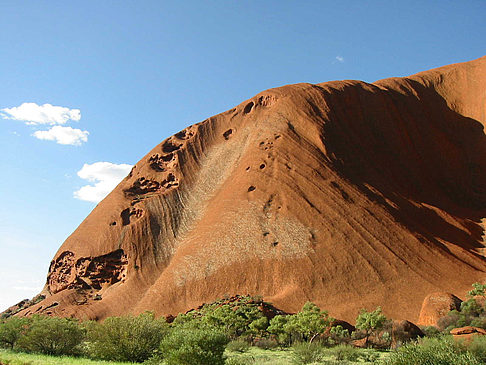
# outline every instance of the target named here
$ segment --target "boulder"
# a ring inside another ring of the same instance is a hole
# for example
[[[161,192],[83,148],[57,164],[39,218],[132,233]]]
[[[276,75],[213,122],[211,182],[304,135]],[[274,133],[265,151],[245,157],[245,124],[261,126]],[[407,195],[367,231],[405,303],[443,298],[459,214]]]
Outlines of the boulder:
[[[470,326],[465,326],[467,327],[456,328],[451,330],[450,332],[453,336],[454,340],[466,341],[470,341],[473,337],[478,336],[486,335],[486,330],[482,329],[482,328]]]
[[[418,325],[427,326],[437,326],[437,323],[440,318],[448,314],[452,310],[459,310],[462,301],[456,296],[450,293],[442,292],[437,292],[430,294],[424,299],[419,316]]]
[[[409,341],[414,340],[420,337],[424,337],[425,335],[419,327],[413,323],[407,320],[394,320],[392,324],[392,347],[396,347],[401,344]]]

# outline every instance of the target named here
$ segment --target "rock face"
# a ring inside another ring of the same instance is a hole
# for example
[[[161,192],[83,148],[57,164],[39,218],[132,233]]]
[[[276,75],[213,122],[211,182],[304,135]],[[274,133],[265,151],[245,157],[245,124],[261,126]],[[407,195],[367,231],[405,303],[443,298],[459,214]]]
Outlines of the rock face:
[[[437,292],[428,295],[424,300],[422,306],[419,317],[418,324],[425,326],[437,326],[438,320],[442,317],[446,316],[451,310],[459,310],[462,301],[457,297],[451,293]]]
[[[472,283],[485,278],[486,262],[483,256],[486,209],[486,139],[483,128],[486,121],[486,57],[471,62],[443,67],[408,77],[385,79],[371,84],[358,81],[338,81],[319,84],[298,84],[267,90],[228,111],[191,126],[162,142],[138,162],[128,176],[101,202],[62,245],[51,264],[45,289],[46,299],[21,313],[42,313],[46,307],[55,315],[95,318],[153,310],[159,315],[175,314],[225,296],[240,294],[260,295],[288,313],[298,311],[306,301],[313,301],[333,316],[353,322],[360,308],[373,309],[380,304],[388,317],[416,321],[425,295],[442,290],[462,296]]]

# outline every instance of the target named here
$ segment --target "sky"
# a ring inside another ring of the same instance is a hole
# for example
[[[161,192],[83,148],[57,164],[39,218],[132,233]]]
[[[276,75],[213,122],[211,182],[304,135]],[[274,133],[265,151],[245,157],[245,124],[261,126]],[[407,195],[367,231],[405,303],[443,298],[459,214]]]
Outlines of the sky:
[[[161,1],[138,0],[94,1],[44,1],[0,0],[0,311],[39,292],[45,283],[49,264],[59,247],[104,196],[127,174],[131,167],[163,139],[192,124],[229,109],[265,89],[301,82],[317,83],[334,80],[355,79],[371,82],[393,76],[404,76],[448,64],[467,61],[486,55],[486,0],[442,1],[346,1],[264,1]]]

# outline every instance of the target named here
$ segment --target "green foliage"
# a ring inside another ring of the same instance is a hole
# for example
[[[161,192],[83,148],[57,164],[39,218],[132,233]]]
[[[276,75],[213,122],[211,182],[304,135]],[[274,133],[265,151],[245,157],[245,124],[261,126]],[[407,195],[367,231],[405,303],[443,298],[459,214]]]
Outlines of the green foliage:
[[[237,352],[243,353],[249,350],[250,346],[247,342],[239,339],[240,340],[235,340],[228,343],[226,347],[226,348],[228,351]]]
[[[31,322],[31,318],[24,318],[12,317],[4,321],[0,322],[0,347],[4,348],[13,349],[21,336],[27,331],[29,327]]]
[[[466,316],[465,316],[458,311],[456,310],[451,310],[447,315],[442,317],[438,320],[437,324],[439,328],[442,332],[448,333],[451,329],[465,326],[470,323],[466,320]]]
[[[321,311],[319,307],[313,303],[307,302],[303,307],[301,311],[294,315],[291,315],[284,327],[285,332],[298,334],[305,341],[312,342],[317,336],[324,333],[329,326],[333,319],[329,316],[327,311]]]
[[[473,354],[477,359],[483,363],[486,363],[486,337],[484,336],[476,336],[468,343],[467,344],[467,350]]]
[[[325,350],[323,354],[333,357],[335,360],[340,361],[346,360],[347,361],[356,361],[360,358],[360,354],[361,350],[349,345],[344,345],[339,345]]]
[[[441,335],[441,333],[437,327],[433,326],[423,326],[425,327],[421,327],[422,332],[424,333],[426,337],[437,337]]]
[[[222,301],[203,306],[201,309],[177,316],[174,322],[174,326],[181,327],[195,327],[204,328],[211,327],[216,328],[228,335],[231,339],[235,339],[241,336],[247,335],[256,336],[263,336],[266,332],[268,325],[268,321],[259,308],[262,303],[261,298],[248,296],[246,297],[240,297],[239,301],[229,303]]]
[[[262,316],[262,317],[256,319],[251,322],[248,327],[249,327],[249,332],[257,336],[264,336],[269,325],[269,321],[266,317]]]
[[[465,315],[475,316],[479,316],[480,315],[484,312],[484,308],[474,299],[469,299],[469,300],[462,302],[460,308],[460,312]]]
[[[267,330],[270,334],[272,334],[280,345],[289,345],[290,341],[290,334],[286,330],[286,326],[290,316],[277,315],[270,320],[270,324]]]
[[[137,316],[132,316],[112,317],[108,318],[102,323],[92,323],[87,325],[88,329],[88,353],[95,358],[109,360],[141,362],[149,358],[158,347],[162,339],[166,334],[168,330],[168,325],[164,319],[156,319],[152,313],[144,313]]]
[[[385,365],[473,365],[480,365],[481,361],[470,351],[462,345],[455,342],[449,337],[445,337],[424,339],[416,343],[411,343],[403,346],[391,354],[391,356],[382,363]]]
[[[476,282],[472,284],[473,288],[473,289],[468,292],[468,295],[472,297],[477,296],[479,296],[486,297],[486,284],[481,284]]]
[[[59,356],[60,355],[71,355],[79,352],[79,346],[84,338],[84,332],[76,320],[66,318],[39,316],[33,316],[22,335],[18,339],[15,348],[22,351],[29,352],[33,352]]]
[[[350,334],[348,330],[343,328],[341,325],[339,325],[331,327],[329,334],[330,333],[329,343],[332,345],[336,344],[340,344],[347,343],[349,342],[351,338]]]
[[[323,357],[323,348],[319,344],[315,343],[297,343],[292,346],[293,354],[293,360],[295,364],[309,364],[320,361]]]
[[[387,319],[383,313],[381,307],[377,307],[374,311],[368,312],[364,309],[362,309],[356,320],[356,328],[365,332],[366,346],[368,346],[369,337],[385,326]]]
[[[220,365],[224,364],[224,354],[225,348],[229,340],[225,333],[212,329],[197,329],[175,328],[160,342],[160,355],[163,359],[165,365]]]

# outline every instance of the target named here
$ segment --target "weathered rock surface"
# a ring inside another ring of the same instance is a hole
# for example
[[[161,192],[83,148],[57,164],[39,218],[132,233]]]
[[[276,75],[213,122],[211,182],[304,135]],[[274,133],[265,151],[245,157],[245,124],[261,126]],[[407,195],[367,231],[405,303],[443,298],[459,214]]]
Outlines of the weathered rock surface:
[[[460,310],[460,306],[462,301],[457,297],[451,293],[439,292],[429,294],[425,299],[424,299],[420,313],[418,323],[419,325],[428,326],[437,326],[438,320],[442,317],[446,316],[450,311],[455,310]]]
[[[296,312],[309,300],[330,311],[331,316],[353,322],[360,308],[373,309],[380,304],[388,317],[417,321],[423,298],[431,292],[449,292],[462,297],[473,282],[485,279],[486,262],[483,256],[486,209],[486,139],[483,127],[486,120],[486,57],[474,61],[447,66],[407,77],[381,80],[371,84],[358,81],[337,81],[318,84],[298,84],[267,90],[228,111],[191,126],[162,142],[137,163],[129,175],[101,202],[62,245],[52,261],[44,294],[47,299],[20,312],[24,315],[45,310],[55,315],[95,318],[153,310],[159,315],[176,314],[222,297],[243,294],[259,295],[287,312]]]

